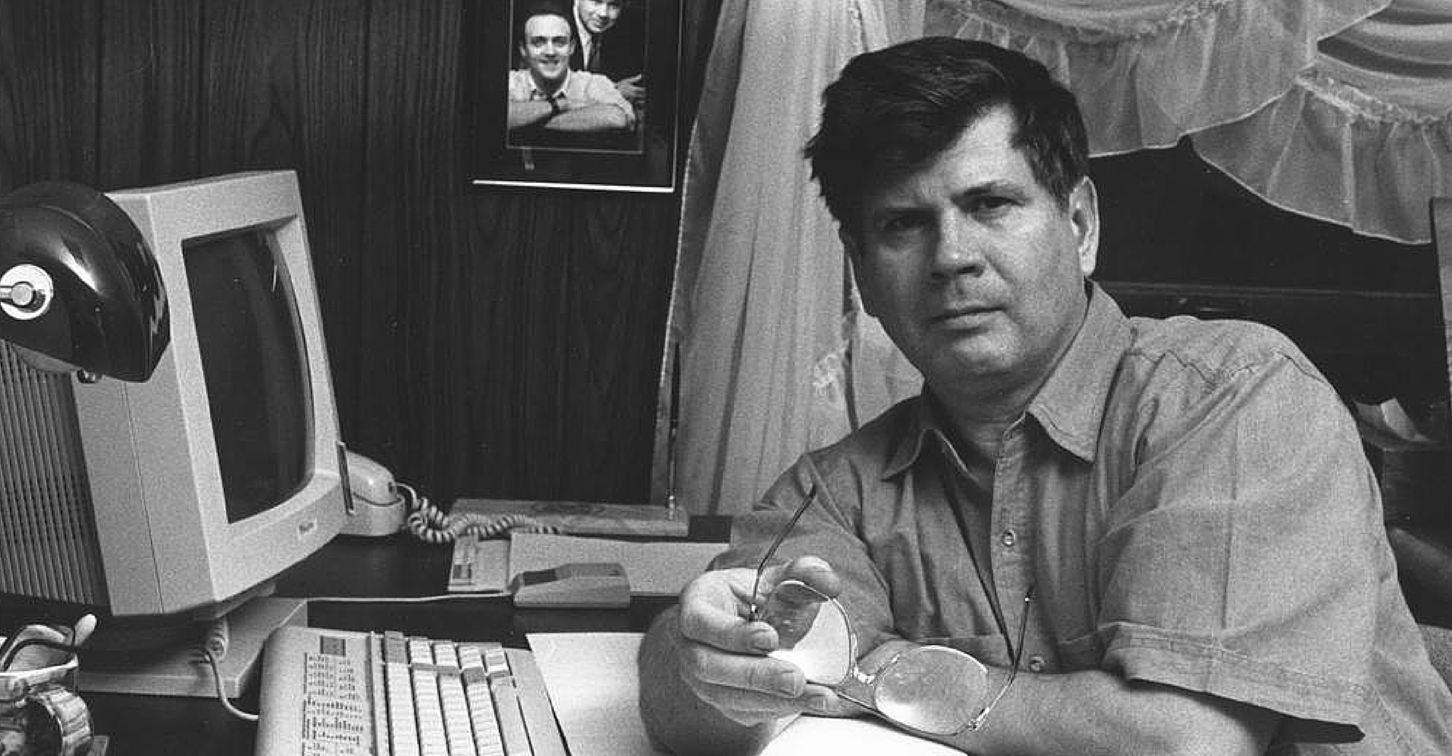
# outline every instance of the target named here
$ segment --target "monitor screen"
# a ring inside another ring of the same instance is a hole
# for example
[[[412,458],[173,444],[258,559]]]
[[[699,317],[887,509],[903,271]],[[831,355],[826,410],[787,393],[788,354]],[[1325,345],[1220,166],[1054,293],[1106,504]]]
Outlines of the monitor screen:
[[[306,481],[310,412],[304,350],[292,294],[286,284],[288,276],[275,257],[272,236],[264,229],[248,229],[184,242],[183,249],[200,354],[224,494],[227,520],[233,523],[264,512],[298,491]]]

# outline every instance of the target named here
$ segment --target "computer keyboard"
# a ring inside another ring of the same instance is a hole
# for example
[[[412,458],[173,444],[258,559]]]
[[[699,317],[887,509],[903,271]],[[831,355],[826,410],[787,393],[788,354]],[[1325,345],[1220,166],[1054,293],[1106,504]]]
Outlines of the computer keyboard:
[[[256,756],[566,756],[539,670],[528,651],[506,649],[495,643],[459,642],[407,636],[396,632],[368,633],[290,626],[277,629],[267,642],[263,662]]]

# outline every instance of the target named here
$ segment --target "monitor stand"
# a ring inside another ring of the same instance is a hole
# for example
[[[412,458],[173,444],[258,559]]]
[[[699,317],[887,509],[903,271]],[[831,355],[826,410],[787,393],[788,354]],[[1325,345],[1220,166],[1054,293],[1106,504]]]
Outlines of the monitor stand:
[[[198,626],[194,640],[180,642],[156,651],[82,653],[77,687],[84,693],[107,693],[216,698],[217,690],[212,670],[201,650],[208,622]],[[229,634],[228,651],[219,663],[223,693],[233,699],[246,691],[256,678],[264,645],[272,630],[284,625],[307,625],[307,607],[305,599],[258,597],[246,601],[225,615]]]

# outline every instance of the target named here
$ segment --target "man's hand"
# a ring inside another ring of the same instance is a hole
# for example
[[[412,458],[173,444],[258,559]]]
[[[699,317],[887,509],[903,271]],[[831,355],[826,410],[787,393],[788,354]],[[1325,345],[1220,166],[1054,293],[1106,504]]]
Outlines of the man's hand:
[[[643,83],[644,73],[620,79],[616,84],[617,91],[633,105],[639,106],[644,104],[646,97],[646,88]]]
[[[779,582],[790,579],[801,580],[827,596],[835,596],[841,589],[840,580],[824,560],[806,556],[787,565],[766,568],[756,598],[751,593],[756,571],[743,568],[714,571],[703,574],[687,586],[680,598],[679,630],[683,640],[679,660],[682,679],[698,698],[738,724],[755,725],[806,712],[821,715],[844,716],[856,713],[855,707],[837,697],[830,688],[808,683],[801,669],[794,664],[766,656],[780,645],[779,632],[766,622],[750,620],[753,602],[762,603]]]

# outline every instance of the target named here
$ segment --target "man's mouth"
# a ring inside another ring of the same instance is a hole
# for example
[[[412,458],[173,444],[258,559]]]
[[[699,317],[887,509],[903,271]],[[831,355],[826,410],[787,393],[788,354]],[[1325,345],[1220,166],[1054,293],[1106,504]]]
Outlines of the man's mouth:
[[[1000,308],[984,305],[973,304],[951,307],[943,310],[932,316],[931,322],[936,325],[975,325],[999,310]]]

